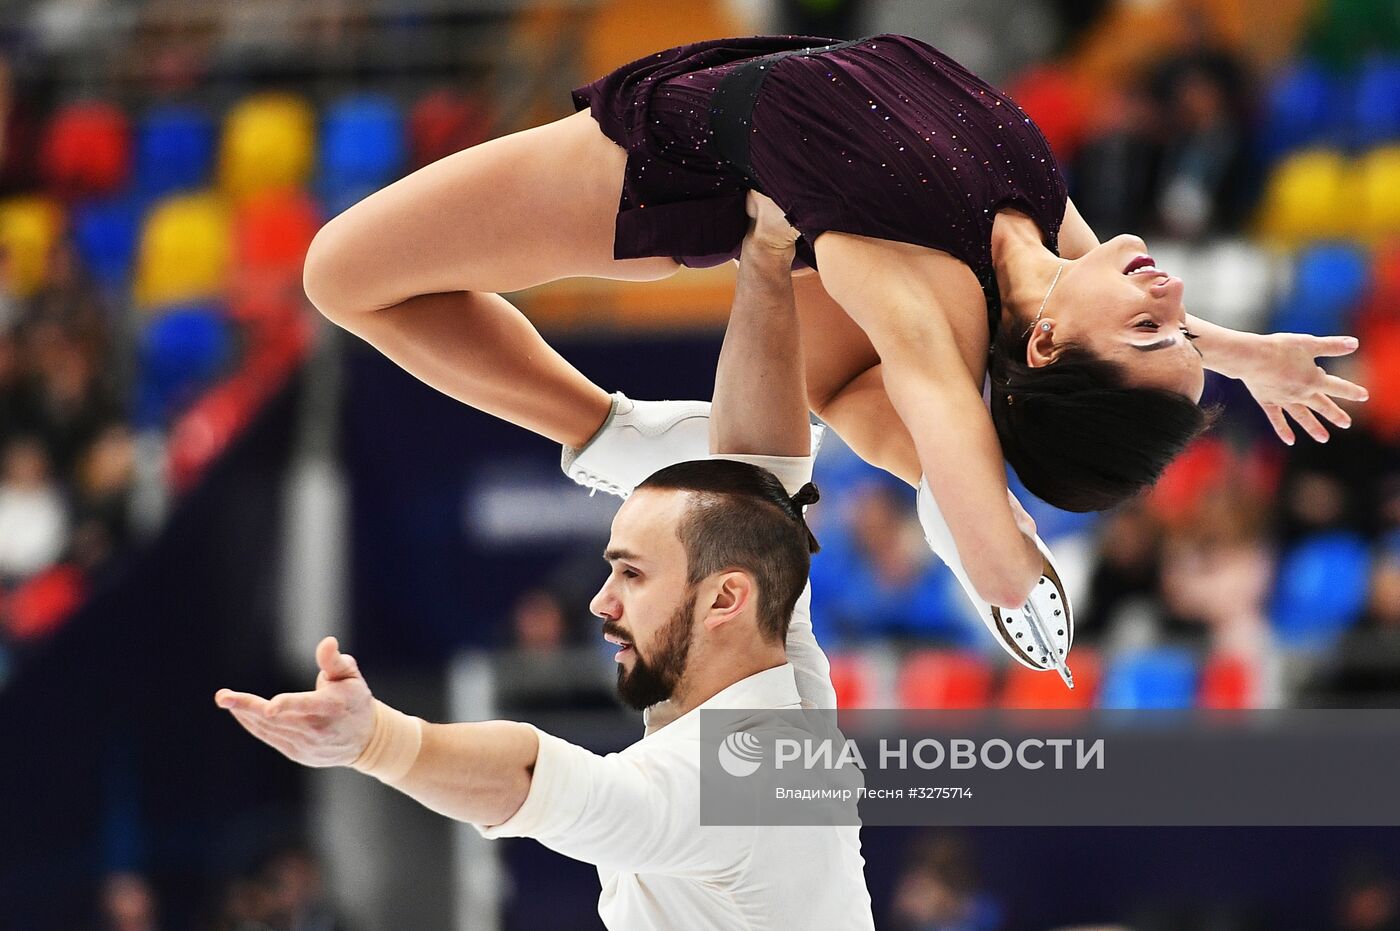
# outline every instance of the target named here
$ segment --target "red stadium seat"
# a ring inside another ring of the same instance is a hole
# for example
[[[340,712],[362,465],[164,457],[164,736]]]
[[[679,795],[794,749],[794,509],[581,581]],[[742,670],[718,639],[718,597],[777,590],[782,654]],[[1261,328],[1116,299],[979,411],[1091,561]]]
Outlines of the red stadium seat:
[[[486,140],[490,129],[490,117],[485,107],[474,100],[448,89],[443,89],[430,93],[415,104],[409,118],[409,135],[411,168],[418,168]]]
[[[1087,117],[1083,91],[1074,77],[1064,69],[1051,65],[1043,65],[1023,74],[1013,81],[1007,93],[1034,120],[1062,164],[1067,164],[1072,158],[1085,134]]]
[[[1373,317],[1357,330],[1361,346],[1358,354],[1362,370],[1357,380],[1368,388],[1371,398],[1364,406],[1364,416],[1374,433],[1392,440],[1400,440],[1400,332],[1393,319],[1377,319]]]
[[[131,166],[131,136],[129,122],[123,110],[114,104],[103,102],[85,102],[71,105],[59,111],[46,128],[41,146],[43,171],[47,182],[63,197],[113,193],[127,182]]]
[[[1258,685],[1256,672],[1252,664],[1242,656],[1219,655],[1210,657],[1203,669],[1197,705],[1205,709],[1248,709],[1256,706]]]
[[[17,586],[8,596],[0,616],[4,618],[6,630],[11,637],[19,641],[40,639],[60,627],[80,604],[84,594],[83,576],[78,568],[68,565],[59,565],[46,570]]]
[[[1084,709],[1092,707],[1097,697],[1101,670],[1097,653],[1077,647],[1070,654],[1070,665],[1075,683],[1074,690],[1068,689],[1056,673],[1038,671],[1019,665],[1010,667],[998,702],[1003,708],[1024,710],[1045,709]]]
[[[310,243],[321,223],[320,209],[307,194],[294,190],[260,191],[238,207],[235,219],[235,239],[238,259],[245,268],[254,270],[292,271],[299,275]]]
[[[900,703],[906,709],[973,709],[987,707],[992,693],[992,669],[979,654],[929,650],[913,654],[904,663],[899,675],[898,692]]]
[[[829,657],[831,669],[831,680],[836,693],[838,708],[866,708],[874,696],[873,680],[874,676],[868,658],[859,654],[834,654]]]
[[[1152,511],[1166,524],[1175,525],[1191,518],[1197,505],[1207,492],[1221,484],[1236,465],[1225,444],[1211,436],[1195,440],[1177,459],[1168,466],[1147,499]]]

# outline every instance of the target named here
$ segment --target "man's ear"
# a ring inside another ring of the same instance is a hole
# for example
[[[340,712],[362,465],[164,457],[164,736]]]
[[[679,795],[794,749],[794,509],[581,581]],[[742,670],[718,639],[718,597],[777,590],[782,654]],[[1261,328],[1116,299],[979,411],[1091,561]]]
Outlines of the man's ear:
[[[711,582],[713,597],[704,613],[703,622],[708,630],[714,630],[742,614],[756,599],[756,589],[752,578],[745,572],[734,570],[718,574]]]
[[[1055,341],[1054,334],[1056,323],[1052,318],[1045,318],[1035,325],[1027,345],[1026,358],[1027,365],[1033,368],[1039,368],[1050,364],[1055,361],[1062,349]]]

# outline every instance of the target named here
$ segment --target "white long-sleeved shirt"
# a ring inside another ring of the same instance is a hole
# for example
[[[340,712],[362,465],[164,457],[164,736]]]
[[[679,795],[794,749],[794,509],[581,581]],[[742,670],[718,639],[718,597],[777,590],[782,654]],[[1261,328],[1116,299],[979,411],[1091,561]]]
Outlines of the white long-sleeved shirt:
[[[764,931],[799,927],[813,929],[874,929],[856,826],[700,826],[700,711],[706,709],[835,709],[829,664],[812,634],[809,585],[799,599],[787,635],[788,663],[739,680],[685,715],[676,717],[665,702],[648,710],[644,739],[619,753],[602,756],[539,731],[539,752],[527,799],[504,824],[477,828],[485,837],[530,836],[562,854],[597,865],[602,885],[598,911],[610,930]],[[812,477],[812,459],[732,456],[772,470],[793,494]]]
[[[502,825],[477,828],[485,837],[528,836],[565,855],[597,865],[603,886],[598,911],[607,927],[616,931],[782,931],[793,928],[839,931],[874,929],[856,826],[700,826],[700,711],[704,709],[802,709],[791,664],[782,664],[743,679],[619,753],[602,756],[540,731],[539,751],[529,792],[520,809]]]

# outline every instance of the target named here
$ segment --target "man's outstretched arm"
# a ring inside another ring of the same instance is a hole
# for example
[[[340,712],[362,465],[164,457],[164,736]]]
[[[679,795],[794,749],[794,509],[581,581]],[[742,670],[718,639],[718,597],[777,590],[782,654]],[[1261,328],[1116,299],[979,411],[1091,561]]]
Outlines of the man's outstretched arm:
[[[717,367],[710,425],[710,449],[713,454],[807,457],[811,442],[802,353],[791,275],[797,232],[787,222],[780,208],[765,196],[750,191],[748,205],[753,224],[743,242],[732,310]]]
[[[683,761],[661,756],[598,755],[522,723],[506,721],[436,724],[409,717],[374,698],[353,657],[341,653],[335,639],[327,637],[317,647],[316,660],[320,670],[314,691],[281,694],[270,698],[220,688],[214,699],[248,731],[298,764],[315,767],[348,766],[379,779],[439,814],[476,825],[487,836],[532,836],[559,852],[592,863],[636,872],[711,873],[738,848],[710,843],[695,829],[689,803],[699,784]]]

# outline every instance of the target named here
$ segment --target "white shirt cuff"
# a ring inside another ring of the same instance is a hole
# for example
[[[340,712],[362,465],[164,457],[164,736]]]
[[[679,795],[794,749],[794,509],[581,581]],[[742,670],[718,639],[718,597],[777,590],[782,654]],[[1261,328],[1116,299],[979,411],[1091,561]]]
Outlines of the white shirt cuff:
[[[804,485],[812,480],[815,457],[790,457],[737,454],[711,454],[710,459],[722,459],[743,462],[761,467],[773,473],[784,486],[789,495],[796,494]]]

